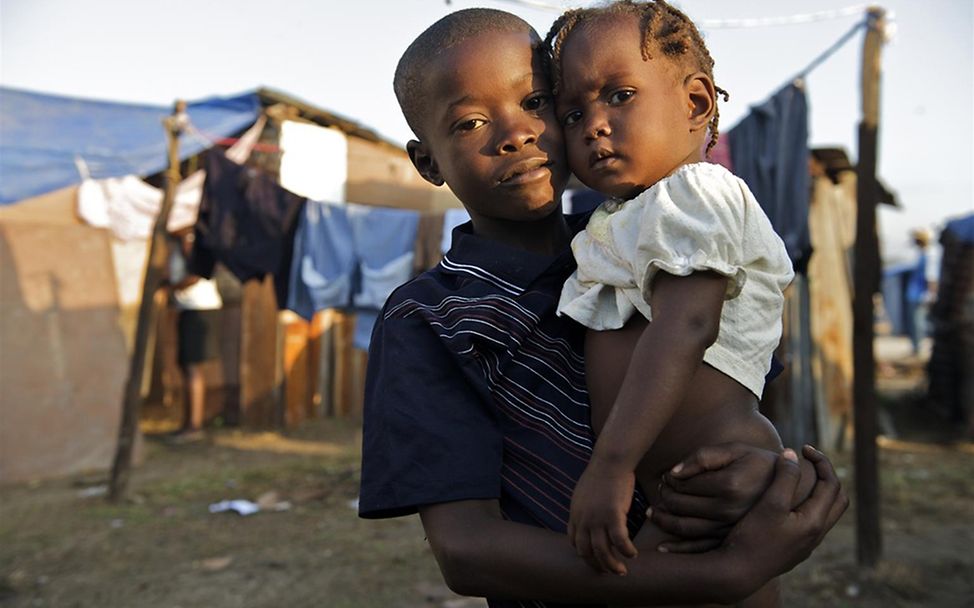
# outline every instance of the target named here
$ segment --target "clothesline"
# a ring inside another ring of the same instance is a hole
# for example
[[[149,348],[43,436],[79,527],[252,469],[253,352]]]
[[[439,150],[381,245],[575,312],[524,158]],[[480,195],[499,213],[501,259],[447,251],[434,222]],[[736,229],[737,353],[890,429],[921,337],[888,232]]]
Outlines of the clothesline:
[[[861,29],[865,27],[869,22],[868,18],[857,23],[834,43],[828,48],[812,60],[805,68],[800,71],[793,77],[792,81],[800,81],[807,77],[809,73],[823,63],[835,53]]]
[[[279,145],[263,142],[257,142],[253,147],[251,151],[265,153],[278,153],[282,151]],[[212,140],[213,146],[226,147],[230,146],[242,140],[241,138],[233,137],[224,137]]]
[[[840,19],[864,13],[869,5],[865,4],[856,4],[844,8],[778,17],[719,19],[704,19],[696,22],[701,29],[743,29],[802,24],[820,21]],[[574,3],[564,2],[549,2],[542,0],[502,0],[509,3],[536,9],[561,12],[573,7]]]
[[[832,20],[863,14],[868,9],[868,4],[859,4],[839,9],[826,10],[809,13],[778,17],[726,19],[707,19],[701,20],[696,24],[702,29],[741,29],[803,24],[821,21]]]
[[[741,29],[801,24],[844,18],[855,15],[865,15],[869,4],[857,4],[843,8],[779,17],[729,19],[706,19],[696,22],[701,29],[737,28]],[[816,57],[804,68],[795,74],[788,82],[801,85],[807,75],[833,55],[862,28],[869,24],[869,18],[867,14],[832,45]],[[567,3],[554,3],[541,0],[502,0],[509,3],[547,10],[565,11]]]

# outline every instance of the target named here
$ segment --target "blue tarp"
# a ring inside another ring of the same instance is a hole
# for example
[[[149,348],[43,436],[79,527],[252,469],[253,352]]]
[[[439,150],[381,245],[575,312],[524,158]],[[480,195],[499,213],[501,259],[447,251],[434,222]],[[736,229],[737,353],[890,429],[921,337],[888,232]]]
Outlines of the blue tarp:
[[[12,203],[80,182],[85,169],[93,179],[132,174],[146,176],[161,172],[167,165],[166,146],[161,119],[171,113],[171,107],[99,101],[50,95],[0,86],[0,205]],[[187,111],[193,124],[205,137],[183,134],[180,143],[180,156],[185,159],[213,145],[206,138],[216,139],[239,133],[255,121],[260,111],[260,102],[256,91],[232,97],[215,97],[188,103]]]
[[[947,223],[943,231],[950,234],[952,238],[962,243],[974,244],[974,213],[970,215],[952,220]]]

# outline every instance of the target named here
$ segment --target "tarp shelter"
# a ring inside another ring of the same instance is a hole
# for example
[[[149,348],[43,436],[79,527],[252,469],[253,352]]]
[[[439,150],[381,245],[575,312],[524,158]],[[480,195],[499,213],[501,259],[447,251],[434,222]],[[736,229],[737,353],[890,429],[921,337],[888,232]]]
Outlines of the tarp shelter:
[[[0,87],[0,270],[3,349],[0,370],[0,481],[58,476],[85,470],[107,470],[114,447],[128,363],[124,334],[130,333],[135,308],[120,300],[111,260],[133,260],[144,242],[114,239],[108,230],[82,224],[76,215],[77,186],[83,179],[128,176],[150,177],[166,167],[162,119],[172,111],[170,107],[83,100]],[[231,321],[238,346],[218,363],[228,371],[217,380],[239,384],[240,423],[244,425],[270,425],[301,420],[291,410],[355,411],[363,382],[364,354],[353,347],[354,314],[326,310],[315,324],[281,319],[265,281],[246,283]],[[269,119],[249,164],[279,177],[288,160],[307,161],[308,152],[295,151],[285,131],[297,122],[339,132],[347,136],[345,201],[438,213],[460,205],[447,188],[434,188],[417,174],[400,144],[387,140],[368,127],[275,90],[262,88],[241,95],[189,103],[187,112],[195,130],[182,134],[179,151],[184,160],[215,144],[228,146],[263,113]],[[160,332],[158,344],[166,343],[166,332]]]
[[[44,94],[0,86],[0,204],[6,205],[72,185],[87,177],[102,178],[132,174],[147,176],[158,173],[166,167],[166,147],[160,120],[172,112],[169,107],[88,100]],[[262,108],[257,93],[252,92],[232,97],[215,97],[188,104],[187,113],[199,133],[186,133],[181,137],[180,150],[182,158],[188,158],[213,145],[213,140],[236,134],[252,124]]]
[[[167,107],[83,100],[0,87],[0,322],[0,481],[24,480],[108,469],[114,452],[128,360],[112,258],[112,239],[108,231],[82,224],[74,214],[77,185],[85,176],[106,177],[136,173],[145,176],[161,171],[166,165],[165,144],[161,119],[172,111]],[[237,134],[253,123],[262,108],[256,92],[229,98],[215,98],[189,104],[188,112],[199,133],[183,135],[180,150],[185,158],[213,145],[211,140]]]

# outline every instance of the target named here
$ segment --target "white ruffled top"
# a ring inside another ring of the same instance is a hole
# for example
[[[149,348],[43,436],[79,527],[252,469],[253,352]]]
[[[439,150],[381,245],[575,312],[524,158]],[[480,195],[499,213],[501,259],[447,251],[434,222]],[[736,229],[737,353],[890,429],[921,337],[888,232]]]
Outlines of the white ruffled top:
[[[781,337],[782,293],[794,276],[786,248],[745,183],[720,165],[698,162],[681,168],[629,201],[607,200],[593,213],[586,229],[575,237],[571,245],[578,267],[564,286],[557,311],[594,330],[620,329],[636,311],[652,321],[650,302],[653,279],[659,270],[682,277],[697,271],[713,271],[729,278],[717,341],[705,352],[704,361],[739,382],[760,398],[773,353]]]

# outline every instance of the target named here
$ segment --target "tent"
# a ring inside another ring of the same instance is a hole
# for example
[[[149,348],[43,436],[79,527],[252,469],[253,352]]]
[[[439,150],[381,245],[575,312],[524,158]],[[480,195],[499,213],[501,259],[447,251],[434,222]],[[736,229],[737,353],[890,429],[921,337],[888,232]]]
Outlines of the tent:
[[[7,205],[77,183],[86,177],[101,178],[133,174],[148,176],[162,171],[166,164],[165,140],[162,136],[161,119],[171,113],[170,107],[89,100],[38,93],[0,86],[0,205]],[[184,133],[180,146],[181,158],[188,158],[213,145],[215,140],[235,134],[254,123],[262,108],[256,91],[230,97],[214,97],[188,104],[187,112],[199,133]]]
[[[123,389],[129,363],[126,342],[130,341],[137,295],[128,294],[112,270],[114,262],[144,259],[146,241],[115,239],[110,231],[80,222],[77,207],[79,185],[85,180],[137,176],[153,183],[167,162],[161,119],[171,113],[170,107],[86,100],[0,87],[0,270],[3,347],[0,362],[0,482],[49,477],[109,468],[118,430]],[[355,316],[338,312],[315,325],[281,318],[265,283],[249,282],[230,313],[237,345],[218,363],[223,369],[215,380],[237,391],[241,425],[262,426],[297,421],[288,413],[302,409],[340,412],[360,398],[365,354],[355,350],[351,336]],[[438,213],[460,205],[449,190],[428,185],[414,170],[401,145],[386,139],[366,126],[272,89],[261,88],[235,96],[211,98],[187,104],[192,129],[181,135],[179,151],[184,161],[215,145],[228,146],[263,115],[269,118],[250,163],[286,182],[289,160],[317,175],[314,163],[328,162],[316,153],[296,149],[288,137],[288,128],[307,135],[312,126],[345,135],[345,201]],[[141,262],[124,274],[141,289]],[[167,332],[159,331],[158,345],[166,345]],[[152,391],[157,387],[151,382],[142,388]],[[325,383],[325,369],[334,369]]]
[[[171,113],[168,107],[84,100],[0,87],[0,303],[3,343],[0,360],[0,481],[21,480],[108,469],[113,457],[128,361],[124,325],[113,263],[113,239],[108,231],[83,224],[75,215],[76,186],[85,177],[108,177],[135,173],[146,177],[165,168],[166,158],[161,118]],[[184,135],[181,149],[185,158],[213,145],[211,140],[236,134],[252,124],[262,110],[256,92],[227,98],[214,98],[189,104],[188,112],[200,133]]]

